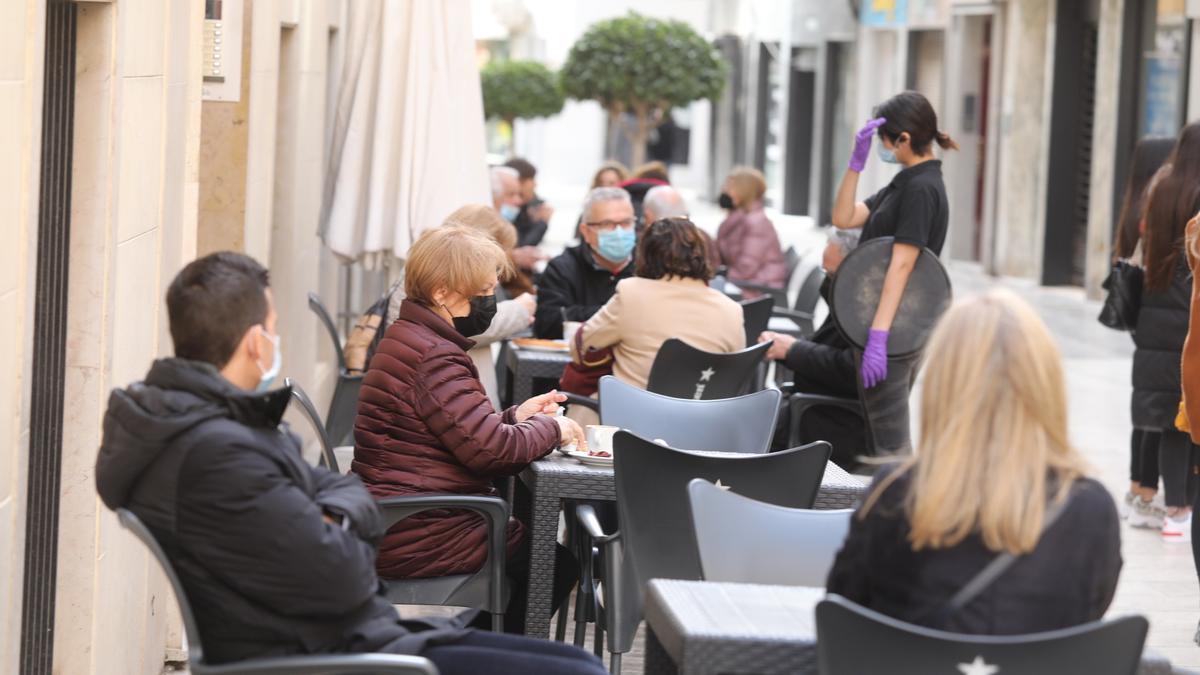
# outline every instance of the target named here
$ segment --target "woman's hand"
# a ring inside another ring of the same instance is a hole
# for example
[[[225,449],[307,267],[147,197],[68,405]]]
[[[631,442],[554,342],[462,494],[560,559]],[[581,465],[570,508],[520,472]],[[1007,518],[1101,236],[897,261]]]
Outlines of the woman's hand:
[[[771,331],[764,331],[758,338],[759,343],[771,341],[772,343],[765,355],[765,359],[770,360],[780,361],[784,360],[792,345],[796,342],[796,338],[789,335],[776,333]]]
[[[518,423],[523,422],[537,414],[554,415],[559,408],[558,404],[566,401],[567,397],[556,390],[528,399],[517,407],[515,416]]]
[[[879,127],[883,126],[886,122],[886,118],[880,117],[868,121],[864,127],[857,132],[854,145],[848,166],[849,170],[862,173],[869,155],[873,137]]]
[[[558,424],[560,429],[560,448],[574,444],[577,451],[587,452],[587,444],[585,434],[583,430],[578,423],[571,419],[566,417],[556,417],[555,420]]]
[[[886,330],[870,329],[868,340],[862,356],[860,372],[864,388],[869,389],[886,380],[888,371],[887,352],[887,343],[890,332]]]
[[[536,296],[530,293],[523,293],[513,300],[521,307],[527,311],[530,316],[529,323],[533,324],[537,303]]]

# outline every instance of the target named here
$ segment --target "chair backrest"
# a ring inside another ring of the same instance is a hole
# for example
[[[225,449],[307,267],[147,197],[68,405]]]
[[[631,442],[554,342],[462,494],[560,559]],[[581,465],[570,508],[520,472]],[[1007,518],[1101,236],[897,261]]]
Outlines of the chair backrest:
[[[342,344],[334,320],[316,293],[308,292],[308,303],[310,310],[314,312],[324,327],[332,343],[337,360],[339,373],[346,373],[346,364]]]
[[[193,612],[184,588],[174,569],[173,565],[150,531],[133,512],[119,507],[116,512],[121,525],[136,536],[146,546],[157,561],[171,585],[177,600],[184,625],[188,648],[188,662],[194,668],[204,664],[203,652],[200,635]]]
[[[808,273],[799,289],[794,306],[795,311],[807,314],[809,318],[796,320],[803,334],[807,336],[815,332],[814,315],[821,298],[820,290],[825,278],[825,271],[819,265],[813,267]]]
[[[1131,616],[1043,633],[1013,636],[978,636],[944,632],[906,623],[862,607],[836,595],[830,595],[816,606],[818,670],[824,675],[853,675],[884,672],[895,675],[926,675],[930,673],[987,673],[1033,675],[1132,675],[1137,672],[1148,627],[1145,617]]]
[[[615,590],[623,598],[619,605],[629,619],[622,623],[635,629],[640,616],[645,584],[652,578],[701,579],[701,566],[691,519],[687,490],[688,483],[695,478],[716,482],[750,498],[794,508],[811,508],[817,495],[830,453],[829,445],[823,442],[770,454],[711,455],[687,452],[660,445],[623,430],[614,436],[614,469],[620,527],[625,563],[623,577]],[[631,634],[614,637],[618,645],[633,639]]]
[[[599,381],[601,424],[616,426],[652,440],[661,439],[671,446],[689,450],[758,453],[768,452],[775,428],[781,394],[778,390],[768,389],[734,398],[707,400],[674,398],[645,391],[609,375]]]
[[[794,509],[754,500],[702,479],[693,479],[688,486],[692,519],[704,580],[712,581],[824,587],[831,567],[849,529],[853,509],[829,510]]]
[[[714,399],[735,397],[747,393],[753,381],[757,366],[763,362],[769,343],[755,344],[741,351],[728,353],[715,353],[698,349],[677,338],[671,338],[664,342],[657,353],[648,377],[647,390],[670,397],[688,399]]]
[[[767,329],[776,301],[768,295],[750,300],[744,300],[739,303],[743,310],[746,345],[754,345],[763,331]]]
[[[351,374],[343,372],[339,374],[326,416],[326,427],[329,444],[336,447],[353,444],[352,435],[357,414],[358,400],[365,374]]]
[[[290,388],[293,401],[298,404],[300,411],[310,424],[319,441],[321,449],[320,464],[335,472],[339,472],[338,462],[330,444],[326,430],[319,415],[310,399],[301,387],[290,378],[285,378],[285,386]]]

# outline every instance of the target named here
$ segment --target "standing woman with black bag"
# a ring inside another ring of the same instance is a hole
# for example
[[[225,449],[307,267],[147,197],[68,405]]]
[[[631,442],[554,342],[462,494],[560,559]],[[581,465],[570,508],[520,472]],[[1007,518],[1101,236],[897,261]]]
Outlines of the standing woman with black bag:
[[[1188,327],[1191,292],[1191,275],[1184,252],[1186,223],[1200,208],[1200,123],[1191,123],[1183,129],[1167,162],[1151,185],[1145,208],[1142,248],[1145,271],[1141,306],[1134,335],[1133,392],[1131,407],[1133,426],[1143,431],[1142,453],[1151,452],[1157,447],[1167,513],[1162,523],[1162,537],[1167,541],[1190,542],[1193,495],[1197,487],[1193,472],[1197,457],[1197,448],[1186,434],[1174,428],[1181,398],[1181,357]]]
[[[1114,240],[1114,276],[1106,283],[1126,286],[1122,288],[1108,288],[1110,296],[1106,309],[1116,300],[1131,299],[1127,306],[1113,306],[1114,317],[1104,325],[1132,332],[1136,329],[1136,319],[1129,321],[1141,300],[1142,262],[1141,238],[1147,199],[1152,180],[1165,162],[1175,143],[1174,138],[1143,138],[1138,141],[1133,151],[1132,166],[1125,189]],[[1146,431],[1135,426],[1132,431],[1130,445],[1130,488],[1119,507],[1131,526],[1161,529],[1166,512],[1158,491],[1160,474],[1157,441],[1152,445],[1146,444]],[[1117,264],[1123,265],[1122,275],[1136,274],[1136,292],[1128,279],[1115,277]]]

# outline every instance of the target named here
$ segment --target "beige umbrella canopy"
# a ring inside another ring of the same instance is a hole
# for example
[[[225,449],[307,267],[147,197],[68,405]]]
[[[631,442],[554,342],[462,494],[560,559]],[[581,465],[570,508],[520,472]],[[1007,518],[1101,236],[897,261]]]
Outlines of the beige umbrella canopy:
[[[465,203],[491,203],[487,170],[482,101],[475,53],[469,0],[390,0],[386,2],[352,0],[347,7],[346,49],[332,123],[321,233],[328,247],[344,259],[362,259],[372,268],[393,258],[404,259],[413,240]]]

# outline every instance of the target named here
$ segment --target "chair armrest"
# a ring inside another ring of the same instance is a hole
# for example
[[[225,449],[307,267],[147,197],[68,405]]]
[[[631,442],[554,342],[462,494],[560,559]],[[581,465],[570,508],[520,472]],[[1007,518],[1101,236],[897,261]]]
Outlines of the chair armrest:
[[[591,409],[599,414],[599,400],[584,396],[568,392],[559,392],[567,397],[566,403],[569,405],[579,405]]]
[[[810,321],[814,319],[813,313],[788,308],[778,307],[772,308],[772,317],[788,318],[794,320],[806,320]]]
[[[334,655],[296,656],[258,659],[227,664],[204,667],[203,672],[213,675],[337,675],[353,673],[373,673],[379,675],[438,675],[438,670],[430,660],[417,656],[382,654],[346,654]]]
[[[598,545],[603,547],[611,542],[618,540],[620,536],[619,532],[609,534],[604,532],[602,527],[599,522],[593,507],[589,504],[581,504],[576,507],[576,516],[580,524],[591,539]]]
[[[790,413],[789,446],[794,447],[799,444],[801,418],[808,409],[816,407],[833,407],[840,408],[863,415],[863,407],[859,400],[853,399],[805,393],[793,393],[788,398]],[[791,383],[785,383],[785,387]]]

